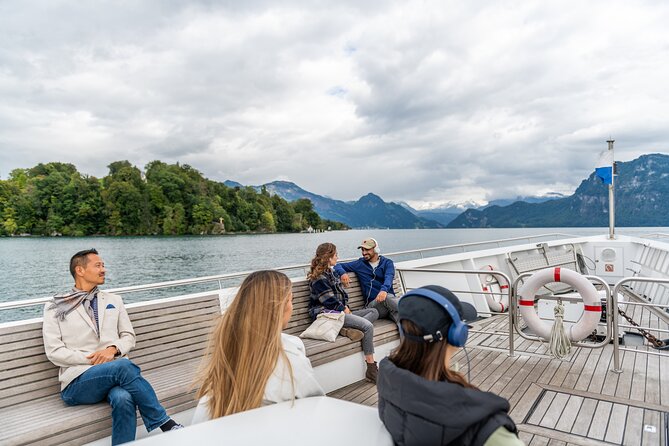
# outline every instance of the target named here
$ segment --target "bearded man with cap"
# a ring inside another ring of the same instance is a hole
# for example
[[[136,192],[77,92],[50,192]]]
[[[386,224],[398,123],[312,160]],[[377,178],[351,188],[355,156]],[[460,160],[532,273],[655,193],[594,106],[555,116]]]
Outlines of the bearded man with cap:
[[[408,446],[421,445],[523,446],[523,442],[518,438],[515,424],[508,414],[510,406],[506,399],[489,392],[482,391],[474,386],[460,373],[451,369],[451,358],[467,341],[469,327],[467,323],[477,318],[477,313],[473,306],[460,300],[450,291],[440,286],[431,285],[413,290],[403,296],[399,304],[400,328],[403,334],[400,346],[380,362],[377,384],[379,416],[391,435],[396,445]]]
[[[389,318],[398,323],[398,304],[399,298],[395,295],[393,284],[395,269],[393,261],[381,255],[378,243],[374,238],[366,238],[358,247],[363,255],[358,260],[337,264],[334,269],[341,279],[342,283],[347,287],[350,282],[350,277],[345,273],[354,272],[357,276],[364,295],[366,308],[375,308],[379,314],[379,318]]]

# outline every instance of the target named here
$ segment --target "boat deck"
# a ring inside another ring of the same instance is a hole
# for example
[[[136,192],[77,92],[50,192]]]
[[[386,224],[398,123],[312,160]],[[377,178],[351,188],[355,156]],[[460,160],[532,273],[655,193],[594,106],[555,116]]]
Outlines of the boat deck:
[[[602,445],[606,444],[643,445],[666,445],[669,413],[669,356],[657,356],[621,350],[621,373],[612,372],[613,345],[609,344],[603,348],[574,348],[567,358],[559,360],[546,355],[546,344],[515,337],[515,357],[508,356],[508,335],[502,334],[472,333],[467,344],[470,362],[472,383],[483,390],[493,392],[508,399],[511,405],[511,415],[517,424],[523,441],[528,445]],[[374,385],[362,381],[332,392],[330,396],[376,407],[378,399]],[[508,317],[500,315],[476,323],[474,330],[503,332],[508,333]],[[668,324],[662,316],[630,305],[628,312],[650,325],[666,329]],[[455,357],[466,374],[466,358],[461,350]],[[648,347],[636,347],[647,351]]]

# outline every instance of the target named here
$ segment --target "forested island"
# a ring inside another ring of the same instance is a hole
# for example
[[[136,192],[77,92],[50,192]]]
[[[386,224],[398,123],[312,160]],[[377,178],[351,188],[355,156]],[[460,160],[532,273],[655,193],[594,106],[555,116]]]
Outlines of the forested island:
[[[60,162],[41,163],[30,169],[14,169],[6,180],[0,180],[0,236],[26,235],[75,236],[96,235],[164,235],[215,234],[249,232],[298,232],[306,230],[347,229],[345,224],[319,218],[310,200],[304,199],[289,202],[276,195],[270,195],[265,188],[258,192],[250,187],[228,187],[222,183],[207,179],[197,170],[186,164],[169,164],[159,161],[153,161],[146,165],[143,172],[128,161],[117,161],[109,164],[109,174],[102,179],[79,173],[74,165]]]

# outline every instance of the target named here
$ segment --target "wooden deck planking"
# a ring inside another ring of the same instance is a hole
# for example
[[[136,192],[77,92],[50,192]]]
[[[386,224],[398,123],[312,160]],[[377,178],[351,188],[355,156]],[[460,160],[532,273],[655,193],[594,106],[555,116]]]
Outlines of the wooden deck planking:
[[[541,375],[545,370],[549,360],[545,358],[539,358],[531,371],[525,376],[519,373],[512,381],[499,395],[508,399],[512,410],[513,411],[525,393]],[[514,381],[520,381],[520,385],[516,388],[513,387]],[[538,358],[531,358],[531,361]]]
[[[660,393],[659,391],[660,398],[660,403],[663,405],[669,405],[669,382],[668,383],[665,378],[665,382],[659,381]],[[665,377],[669,376],[669,356],[659,356],[660,370],[660,377]]]
[[[640,353],[635,355],[635,365],[632,374],[632,379],[630,391],[630,399],[640,401],[645,401],[647,370],[647,365],[648,355]]]
[[[574,388],[578,382],[582,380],[589,382],[592,376],[588,374],[590,361],[591,363],[594,359],[595,364],[601,351],[598,349],[581,348],[578,356],[572,365],[564,380],[560,385],[567,388]],[[596,356],[596,359],[592,358]]]
[[[625,427],[625,432],[623,442],[624,445],[637,446],[641,444],[641,435],[643,431],[643,425],[638,421],[643,419],[644,408],[630,407],[628,411],[628,415]]]
[[[496,394],[500,394],[511,381],[515,378],[521,374],[521,371],[526,364],[530,357],[528,356],[516,356],[513,361],[511,365],[508,369],[506,373],[503,373],[501,377],[494,379],[491,386],[487,390]]]
[[[530,446],[547,446],[549,443],[550,439],[546,437],[538,436],[540,435],[535,435],[532,441],[529,445]]]
[[[575,361],[571,362],[562,360],[559,365],[549,384],[557,386],[561,386],[568,374],[571,368],[575,366]],[[584,354],[583,349],[579,349],[578,353],[576,354],[575,358],[577,361],[579,357]],[[584,362],[584,360],[581,360],[581,366]]]
[[[499,366],[492,371],[482,382],[476,384],[481,390],[490,391],[493,386],[498,382],[505,379],[508,374],[512,373],[511,371],[516,363],[520,357],[518,356],[511,357],[507,355]]]
[[[636,358],[636,353],[628,351],[626,351],[622,363],[622,373],[618,375],[618,381],[612,394],[618,396],[625,398],[629,398],[634,370],[634,366]]]
[[[605,401],[599,401],[596,408],[588,434],[588,437],[594,439],[603,440],[605,436],[612,407],[612,403]]]
[[[617,444],[621,444],[623,440],[624,430],[628,414],[628,407],[620,404],[613,404],[606,434],[604,439],[605,441]]]
[[[660,404],[660,369],[659,365],[660,361],[660,357],[653,355],[648,355],[647,359],[646,380],[646,386],[650,389],[657,389],[657,391],[644,392],[645,401],[651,403]]]
[[[597,405],[597,401],[592,399],[584,399],[580,406],[578,414],[571,428],[571,432],[576,435],[587,436],[588,431],[592,423],[592,421]]]
[[[611,368],[613,365],[613,348],[604,348],[598,360],[596,368],[597,373],[594,373],[586,389],[583,389],[593,393],[601,393],[605,380],[607,376],[618,377],[615,373],[611,372]],[[577,382],[577,389],[581,388]]]
[[[582,369],[580,374],[573,383],[570,383],[570,387],[581,390],[585,390],[589,387],[597,369],[597,367],[600,363],[600,358],[602,355],[602,349],[592,349],[588,358]]]
[[[552,401],[538,425],[552,429],[554,429],[559,421],[569,399],[569,395],[564,393],[558,393],[553,397]]]
[[[565,405],[562,413],[555,426],[555,429],[566,432],[570,432],[575,422],[583,402],[584,398],[577,396],[568,396],[568,399]]]
[[[655,411],[645,410],[644,413],[642,438],[641,445],[657,445],[662,444],[661,439],[663,430],[662,421],[659,413]],[[654,432],[646,428],[651,426],[655,428]]]
[[[519,438],[527,445],[529,445],[531,442],[534,436],[534,435],[529,433],[523,432],[519,432]]]
[[[552,402],[556,395],[556,392],[546,392],[541,399],[540,403],[536,407],[527,421],[529,424],[538,425],[541,421],[546,413],[550,408]]]

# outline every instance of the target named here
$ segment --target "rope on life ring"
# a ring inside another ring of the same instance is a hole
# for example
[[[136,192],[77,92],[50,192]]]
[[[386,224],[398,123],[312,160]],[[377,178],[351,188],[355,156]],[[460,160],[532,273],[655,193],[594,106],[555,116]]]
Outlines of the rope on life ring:
[[[540,319],[534,308],[534,298],[538,290],[543,286],[552,282],[562,282],[571,285],[577,290],[584,302],[584,313],[578,322],[570,327],[569,332],[565,334],[571,342],[577,342],[584,339],[595,330],[600,319],[602,306],[597,290],[591,282],[580,274],[572,270],[557,267],[553,268],[547,268],[536,272],[524,283],[519,292],[519,299],[520,313],[529,328],[540,337],[546,340],[550,340],[553,326],[545,323]]]
[[[497,277],[492,274],[482,274],[483,278],[481,281],[482,290],[485,296],[488,305],[491,311],[501,313],[508,311],[508,294],[509,286],[503,278],[504,284],[501,284]],[[487,271],[495,271],[495,268],[491,265],[487,265],[480,269]]]

